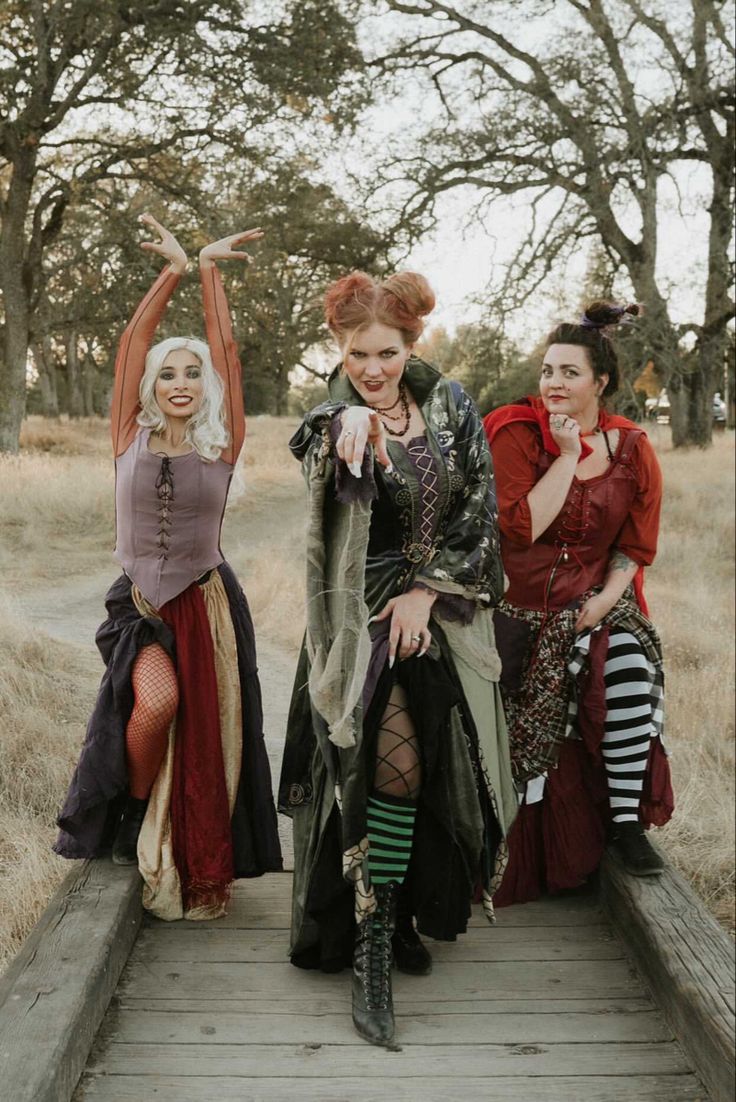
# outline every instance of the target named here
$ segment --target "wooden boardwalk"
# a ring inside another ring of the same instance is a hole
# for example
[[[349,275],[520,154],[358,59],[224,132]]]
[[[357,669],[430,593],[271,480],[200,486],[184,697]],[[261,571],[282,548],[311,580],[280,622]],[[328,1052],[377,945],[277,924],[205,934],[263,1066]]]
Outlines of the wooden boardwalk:
[[[396,1044],[392,1051],[371,1047],[356,1036],[351,1024],[349,972],[332,975],[297,970],[287,960],[291,875],[284,873],[238,883],[229,916],[215,923],[164,923],[146,917],[75,1094],[75,1102],[272,1102],[295,1099],[355,1102],[374,1100],[515,1100],[533,1102],[628,1100],[707,1100],[706,1093],[658,1010],[654,1007],[592,893],[502,910],[493,928],[477,913],[468,934],[455,944],[430,943],[436,963],[431,977],[395,976]]]

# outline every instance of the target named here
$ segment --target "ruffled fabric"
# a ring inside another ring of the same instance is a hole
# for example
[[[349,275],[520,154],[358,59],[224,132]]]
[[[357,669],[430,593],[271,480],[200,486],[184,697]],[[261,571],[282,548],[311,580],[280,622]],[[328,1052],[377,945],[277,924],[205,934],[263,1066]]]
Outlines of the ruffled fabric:
[[[189,918],[213,901],[202,898],[197,886],[216,884],[221,914],[228,882],[234,877],[256,876],[282,867],[268,761],[263,737],[261,696],[258,682],[253,628],[244,594],[228,564],[221,564],[202,588],[195,583],[187,593],[187,614],[176,597],[166,615],[168,624],[157,614],[142,615],[134,600],[130,580],[123,574],[113,585],[105,598],[108,616],[95,637],[106,667],[78,763],[58,823],[61,828],[54,850],[68,858],[92,858],[107,854],[127,791],[125,731],[133,707],[132,668],[141,648],[154,642],[162,645],[183,677],[182,664],[207,665],[201,654],[202,641],[212,660],[207,677],[215,679],[214,713],[208,719],[209,728],[218,730],[221,784],[199,771],[201,800],[216,801],[219,824],[212,834],[209,810],[198,823],[192,821],[192,807],[187,806],[184,833],[196,835],[195,848],[205,850],[203,861],[195,857],[196,874],[190,877],[192,858],[188,838],[179,836],[178,853],[169,863],[193,887],[185,900]],[[177,723],[181,739],[182,708],[192,717],[191,737],[197,739],[205,696],[200,672],[191,673],[192,693],[184,691]],[[182,757],[178,775],[178,808],[190,802],[192,763],[184,769]],[[170,792],[174,792],[175,744],[156,782],[160,786],[168,769]],[[149,862],[154,870],[161,865],[149,854]],[[209,756],[217,761],[216,748],[210,747]],[[185,648],[193,649],[187,662]],[[161,917],[181,917],[173,912]]]

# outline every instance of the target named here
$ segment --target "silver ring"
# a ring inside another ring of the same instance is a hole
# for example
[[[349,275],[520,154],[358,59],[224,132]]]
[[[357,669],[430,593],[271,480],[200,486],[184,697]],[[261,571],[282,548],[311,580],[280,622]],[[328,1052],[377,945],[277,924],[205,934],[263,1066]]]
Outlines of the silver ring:
[[[421,642],[421,635],[411,635],[411,641],[416,642]]]

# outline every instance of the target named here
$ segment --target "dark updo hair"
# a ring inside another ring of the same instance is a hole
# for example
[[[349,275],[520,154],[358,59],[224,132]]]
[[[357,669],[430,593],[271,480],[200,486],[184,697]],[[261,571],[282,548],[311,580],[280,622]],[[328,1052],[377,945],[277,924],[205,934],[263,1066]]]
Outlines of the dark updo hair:
[[[612,335],[614,328],[640,314],[641,308],[637,303],[621,306],[603,301],[596,301],[587,306],[580,322],[559,324],[549,333],[546,343],[547,348],[556,343],[578,345],[586,348],[594,377],[598,380],[603,374],[608,375],[608,381],[602,393],[603,398],[613,395],[619,388],[619,372],[618,359]]]

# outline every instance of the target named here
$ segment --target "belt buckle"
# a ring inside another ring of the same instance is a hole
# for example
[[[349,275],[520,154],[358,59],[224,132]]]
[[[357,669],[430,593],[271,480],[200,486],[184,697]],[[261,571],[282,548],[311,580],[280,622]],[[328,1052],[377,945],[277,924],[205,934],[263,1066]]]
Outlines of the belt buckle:
[[[405,555],[409,562],[416,564],[423,562],[428,556],[428,550],[423,544],[416,542],[411,542],[406,548]]]

